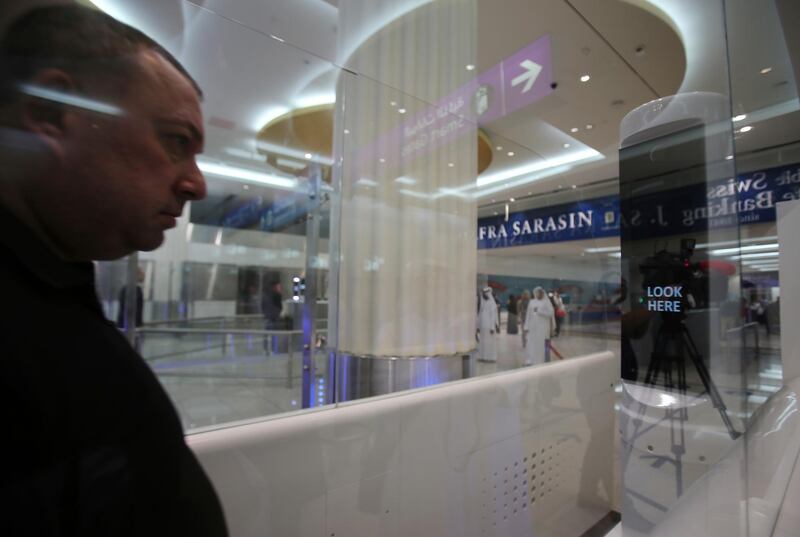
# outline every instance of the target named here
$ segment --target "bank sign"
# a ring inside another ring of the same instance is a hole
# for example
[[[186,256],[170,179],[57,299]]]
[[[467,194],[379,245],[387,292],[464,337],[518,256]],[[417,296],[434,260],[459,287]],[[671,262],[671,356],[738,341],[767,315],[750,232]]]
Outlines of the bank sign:
[[[512,213],[507,222],[504,215],[478,219],[478,249],[485,249],[564,241],[616,236],[623,230],[628,241],[697,232],[746,224],[775,221],[775,204],[781,201],[800,199],[800,163],[743,174],[736,178],[709,183],[701,183],[632,198],[626,201],[625,218],[620,217],[620,202],[617,195]]]

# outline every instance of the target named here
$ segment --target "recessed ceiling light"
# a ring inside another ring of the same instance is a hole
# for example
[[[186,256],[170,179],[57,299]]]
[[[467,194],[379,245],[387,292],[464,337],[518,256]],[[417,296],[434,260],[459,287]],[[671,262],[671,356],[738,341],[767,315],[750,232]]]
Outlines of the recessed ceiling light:
[[[572,189],[576,189],[577,187],[578,186],[573,184],[571,187]]]
[[[744,120],[747,116],[746,114],[739,114],[741,115],[737,115],[732,118],[732,121],[736,122]]]
[[[310,153],[305,153],[304,157],[307,159],[311,159],[312,158],[312,154]]]
[[[513,197],[509,199],[510,202],[514,202],[515,201],[515,197],[514,199]]]
[[[344,134],[348,134],[351,132],[347,129],[344,129]]]
[[[386,162],[384,158],[380,158],[379,161],[380,163],[384,163]]]
[[[591,124],[587,124],[585,128],[588,130],[589,130],[593,129],[593,125]]]
[[[448,167],[454,167],[454,163],[450,162],[449,164],[448,162]]]
[[[570,129],[570,133],[571,132],[573,133],[578,132],[579,129],[576,127],[574,127]]]
[[[399,108],[398,111],[400,114],[404,114],[406,113],[406,109],[404,108]]]
[[[495,217],[496,216],[499,214],[496,210],[494,213]]]
[[[250,186],[246,184],[242,186],[244,190],[249,190],[250,188]]]
[[[580,81],[582,82],[586,82],[590,80],[591,76],[587,74],[580,76]]]
[[[507,155],[510,157],[512,157],[516,154],[512,151],[508,151],[510,152],[507,152]]]
[[[570,146],[570,144],[568,143],[564,143],[563,146],[565,148],[569,148]]]
[[[496,146],[496,150],[501,151],[503,150],[503,147],[501,146]]]
[[[390,106],[395,107],[397,105],[396,101],[390,101]]]
[[[727,160],[731,160],[733,159],[733,155],[729,155],[724,158]]]
[[[469,64],[465,66],[466,70],[471,71],[475,69],[475,65],[471,64]]]
[[[529,190],[528,195],[532,195],[532,191],[530,191]]]
[[[741,128],[739,131],[743,133],[749,132],[753,127],[748,125]]]
[[[772,71],[772,67],[765,67],[760,70],[760,72],[762,75],[767,74]]]

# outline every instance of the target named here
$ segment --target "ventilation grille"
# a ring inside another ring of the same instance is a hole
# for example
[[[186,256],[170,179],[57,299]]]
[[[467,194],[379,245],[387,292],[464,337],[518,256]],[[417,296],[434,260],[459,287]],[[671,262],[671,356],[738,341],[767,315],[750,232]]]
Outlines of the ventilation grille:
[[[550,500],[555,499],[557,504],[559,491],[563,491],[566,481],[575,477],[575,464],[569,463],[573,449],[572,442],[563,439],[549,442],[527,452],[521,457],[497,467],[487,476],[483,477],[481,483],[483,535],[491,535],[509,525],[530,524],[533,519],[533,511],[555,505]]]

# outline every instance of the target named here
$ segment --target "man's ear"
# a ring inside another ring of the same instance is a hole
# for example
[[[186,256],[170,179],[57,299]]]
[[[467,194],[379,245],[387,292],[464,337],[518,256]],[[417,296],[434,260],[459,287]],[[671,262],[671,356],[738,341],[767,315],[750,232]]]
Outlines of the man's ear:
[[[72,77],[63,71],[56,69],[46,69],[39,72],[31,79],[22,86],[21,119],[22,125],[29,131],[39,136],[40,141],[59,156],[63,150],[63,141],[67,131],[68,117],[72,112],[69,106],[63,103],[64,98],[75,94],[75,85]]]

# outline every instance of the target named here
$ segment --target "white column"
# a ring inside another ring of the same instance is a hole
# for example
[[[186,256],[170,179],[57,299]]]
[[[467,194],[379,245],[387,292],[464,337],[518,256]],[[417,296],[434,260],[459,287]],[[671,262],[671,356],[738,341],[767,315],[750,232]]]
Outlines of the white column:
[[[332,342],[339,352],[362,356],[435,356],[469,352],[475,346],[476,282],[476,206],[474,198],[458,190],[475,183],[477,172],[477,135],[467,88],[476,71],[465,68],[475,63],[475,7],[473,1],[418,2],[419,7],[401,14],[392,0],[341,0],[339,29],[341,61],[350,71],[340,76],[335,141],[341,199],[335,202],[332,236],[338,233],[338,262],[331,273],[337,299],[337,340]],[[383,17],[383,26],[376,30],[368,25]]]

